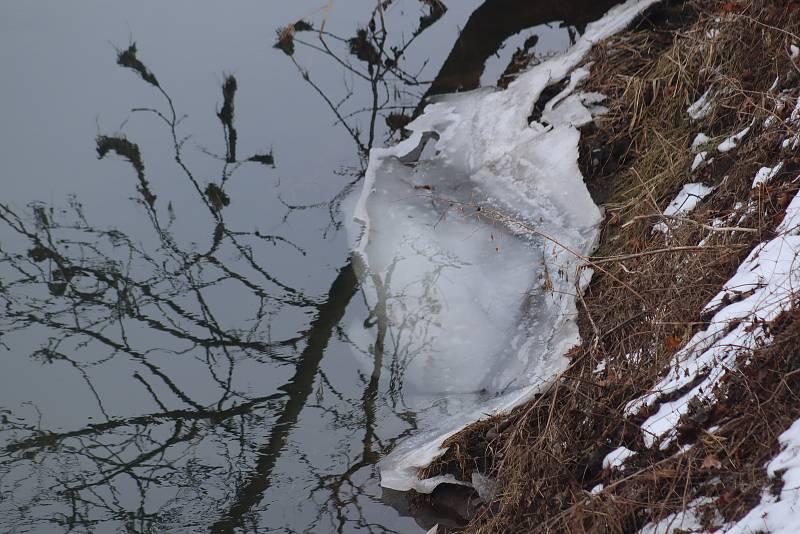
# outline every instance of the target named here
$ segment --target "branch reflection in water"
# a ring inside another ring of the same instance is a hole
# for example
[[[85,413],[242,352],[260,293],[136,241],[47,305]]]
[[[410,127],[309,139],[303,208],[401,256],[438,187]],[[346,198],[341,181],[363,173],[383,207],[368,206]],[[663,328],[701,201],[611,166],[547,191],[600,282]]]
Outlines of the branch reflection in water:
[[[225,141],[224,155],[206,152],[221,163],[218,179],[204,183],[185,162],[186,137],[180,130],[181,118],[169,93],[139,58],[135,43],[118,52],[118,65],[132,70],[164,98],[161,108],[135,108],[133,112],[149,114],[167,130],[175,163],[195,191],[198,208],[191,224],[207,226],[207,244],[182,245],[172,230],[176,218],[172,205],[159,202],[157,184],[149,178],[139,145],[122,135],[99,135],[95,141],[99,158],[117,156],[129,162],[136,179],[136,201],[157,239],[151,248],[126,233],[125,229],[93,226],[76,197],[65,210],[34,202],[22,212],[0,203],[0,220],[13,238],[0,249],[3,277],[0,299],[4,310],[0,324],[4,337],[42,340],[30,357],[63,373],[77,373],[91,395],[102,421],[59,433],[4,408],[2,418],[3,525],[34,531],[48,524],[70,529],[119,528],[139,532],[191,526],[222,532],[262,523],[253,510],[276,479],[273,472],[304,407],[330,411],[339,430],[363,433],[362,450],[340,473],[319,474],[308,496],[331,502],[317,504],[319,512],[312,524],[368,523],[359,513],[362,490],[352,476],[392,446],[394,439],[383,442],[374,435],[381,363],[365,382],[360,403],[334,388],[319,364],[358,285],[350,260],[339,269],[326,296],[315,298],[269,273],[268,253],[295,254],[300,262],[306,251],[284,236],[231,229],[224,214],[234,208],[226,191],[241,165],[274,165],[273,154],[264,151],[238,160],[234,108],[237,80],[229,74],[222,83],[223,102],[217,113]],[[103,390],[110,375],[120,388],[151,398],[153,412],[123,417],[107,406]],[[256,370],[267,373],[289,368],[294,373],[271,394],[257,395],[237,387],[237,376]],[[270,326],[270,317],[289,306],[314,316],[307,328],[293,336],[274,340]],[[239,309],[248,312],[238,321],[231,321],[214,297],[221,292],[237,295]],[[400,412],[398,417],[413,430],[413,415]],[[299,462],[309,463],[300,451]]]
[[[290,234],[257,230],[237,209],[237,176],[250,165],[273,177],[281,158],[267,146],[249,153],[247,149],[259,143],[237,130],[237,94],[242,88],[235,74],[223,75],[215,115],[222,143],[217,151],[201,147],[202,163],[163,73],[152,71],[134,43],[117,49],[117,62],[158,98],[153,105],[133,108],[131,119],[148,121],[176,167],[173,173],[152,172],[145,141],[119,133],[100,133],[94,141],[101,166],[118,159],[126,164],[126,185],[142,219],[134,222],[93,220],[77,195],[64,206],[34,201],[21,208],[8,201],[0,202],[0,344],[14,372],[35,373],[44,386],[21,405],[10,405],[0,396],[0,529],[17,532],[114,531],[144,532],[181,531],[408,531],[411,521],[387,516],[373,463],[417,427],[417,415],[403,405],[401,355],[388,338],[380,302],[370,311],[359,297],[353,259],[330,271],[328,289],[312,290],[289,280],[272,267],[276,259],[303,264],[309,251]],[[275,43],[297,69],[300,81],[314,90],[357,151],[357,169],[344,171],[345,185],[322,202],[304,204],[278,197],[284,210],[282,231],[314,210],[328,214],[323,238],[339,233],[343,203],[359,183],[373,145],[396,140],[427,94],[477,87],[486,61],[522,28],[565,19],[557,9],[510,18],[508,2],[487,1],[469,18],[438,75],[429,76],[425,51],[414,53],[413,45],[434,30],[450,8],[439,0],[385,0],[367,13],[367,21],[344,37],[325,27],[325,15],[288,24],[279,32]],[[342,326],[346,312],[364,323],[373,340],[364,351],[368,366],[332,360],[331,344],[352,345]],[[314,74],[307,53],[321,54],[340,70],[342,82]],[[188,192],[178,211],[168,193],[179,181]],[[333,367],[346,368],[352,383],[343,384],[329,373]],[[49,413],[44,403],[63,404],[63,413]],[[479,22],[491,14],[494,30],[488,33]],[[390,6],[407,8],[406,22]],[[394,23],[411,28],[406,35],[391,28]]]

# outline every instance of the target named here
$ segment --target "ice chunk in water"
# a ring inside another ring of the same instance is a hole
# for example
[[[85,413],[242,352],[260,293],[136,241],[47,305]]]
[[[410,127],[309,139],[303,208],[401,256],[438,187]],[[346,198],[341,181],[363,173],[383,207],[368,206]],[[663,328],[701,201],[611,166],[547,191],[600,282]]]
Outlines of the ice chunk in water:
[[[355,207],[354,243],[371,317],[365,324],[351,325],[349,337],[361,346],[383,351],[383,361],[395,380],[402,380],[405,405],[423,404],[438,395],[458,400],[459,410],[450,420],[420,421],[423,428],[437,427],[434,434],[414,436],[381,462],[382,486],[428,492],[441,480],[416,481],[416,471],[441,453],[440,445],[447,436],[488,411],[505,410],[530,397],[566,366],[565,351],[580,341],[574,320],[576,287],[586,282],[585,270],[577,281],[578,267],[594,245],[601,213],[590,197],[578,167],[578,126],[591,117],[588,107],[598,101],[597,95],[574,95],[575,81],[547,107],[546,121],[527,123],[533,105],[547,84],[566,78],[595,42],[624,28],[639,13],[656,0],[628,0],[591,25],[575,46],[563,56],[551,58],[522,75],[504,91],[482,90],[442,97],[408,126],[412,136],[394,147],[372,150],[361,196]],[[426,140],[436,146],[419,158]],[[580,69],[572,79],[586,76]]]

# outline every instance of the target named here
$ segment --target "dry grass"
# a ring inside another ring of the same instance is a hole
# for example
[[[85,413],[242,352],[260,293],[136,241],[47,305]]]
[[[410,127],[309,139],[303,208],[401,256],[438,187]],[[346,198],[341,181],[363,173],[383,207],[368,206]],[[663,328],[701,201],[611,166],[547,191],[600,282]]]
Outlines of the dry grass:
[[[798,416],[800,315],[786,314],[771,326],[775,342],[760,350],[721,383],[716,397],[722,400],[711,409],[696,407],[681,421],[679,443],[695,443],[688,452],[678,455],[676,443],[664,451],[645,448],[639,425],[649,413],[627,418],[622,415],[626,403],[641,396],[657,381],[677,350],[709,320],[700,312],[754,246],[770,236],[798,185],[791,180],[800,172],[800,158],[780,150],[789,125],[781,121],[769,128],[761,126],[766,116],[786,117],[776,95],[785,90],[792,98],[789,112],[800,92],[798,66],[789,59],[789,46],[800,41],[800,10],[795,2],[755,0],[743,2],[672,2],[652,10],[634,28],[598,46],[591,56],[593,76],[585,89],[607,94],[609,113],[583,132],[581,164],[592,193],[608,212],[596,258],[607,272],[596,274],[585,296],[579,319],[585,344],[572,355],[572,365],[551,389],[506,417],[480,422],[449,440],[450,452],[427,469],[426,475],[450,472],[467,479],[474,468],[498,478],[498,492],[467,529],[476,532],[632,532],[648,522],[681,509],[700,494],[713,498],[703,519],[710,522],[716,512],[728,521],[740,518],[756,503],[767,482],[764,463],[777,452],[777,436]],[[666,235],[650,230],[660,213],[685,183],[699,180],[718,188],[689,218]],[[696,133],[703,131],[716,142],[752,124],[751,133],[737,150],[715,155],[715,161],[694,175],[689,170],[693,156],[689,147]],[[691,122],[685,109],[710,87],[717,91],[716,106],[704,120]],[[602,457],[621,444],[639,453],[623,470],[602,470]],[[766,187],[751,193],[751,183],[758,168],[784,161],[782,172]],[[727,217],[747,231],[709,231],[710,220]],[[747,216],[739,205],[753,199],[757,209]],[[588,491],[599,482],[606,487],[599,495]],[[719,425],[712,435],[706,429]],[[706,237],[706,247],[696,247]],[[595,372],[602,361],[606,369]]]

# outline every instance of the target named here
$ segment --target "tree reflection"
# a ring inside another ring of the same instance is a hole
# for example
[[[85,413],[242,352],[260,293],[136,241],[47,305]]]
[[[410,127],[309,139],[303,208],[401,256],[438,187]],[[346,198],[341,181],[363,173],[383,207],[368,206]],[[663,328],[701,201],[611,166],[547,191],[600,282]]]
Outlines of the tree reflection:
[[[222,105],[216,110],[225,138],[224,155],[209,154],[222,163],[217,180],[202,181],[185,161],[186,137],[180,133],[181,119],[172,99],[132,46],[118,52],[118,65],[131,70],[163,96],[164,108],[137,108],[133,111],[153,115],[169,132],[175,162],[196,195],[199,211],[192,215],[195,228],[208,227],[206,244],[185,243],[173,232],[174,210],[159,199],[157,183],[148,177],[140,146],[121,134],[97,136],[97,154],[101,159],[116,155],[129,163],[136,177],[136,201],[146,215],[154,241],[127,233],[125,228],[103,228],[89,223],[77,198],[63,211],[34,202],[26,212],[0,202],[0,220],[11,238],[0,246],[0,266],[2,270],[0,332],[27,341],[34,361],[76,372],[92,399],[100,421],[62,432],[4,409],[2,413],[2,525],[17,531],[38,531],[48,525],[64,531],[121,528],[131,532],[148,532],[177,527],[221,532],[255,528],[264,521],[254,510],[277,480],[274,469],[314,391],[319,399],[327,390],[336,403],[318,402],[318,407],[333,412],[336,426],[346,432],[365,432],[362,452],[339,474],[325,474],[309,464],[309,472],[319,480],[313,492],[334,503],[312,521],[344,524],[355,521],[373,531],[386,531],[364,518],[362,499],[376,499],[351,481],[354,473],[370,466],[394,441],[382,442],[374,434],[380,360],[361,397],[363,415],[351,408],[360,402],[334,390],[321,368],[323,356],[358,286],[350,260],[340,268],[326,295],[315,297],[270,273],[266,247],[302,258],[304,250],[284,236],[234,229],[226,221],[231,176],[244,164],[275,164],[270,152],[238,158],[235,112],[236,78],[226,75],[222,85]],[[283,339],[272,338],[270,321],[290,307],[314,315],[306,329]],[[240,378],[256,363],[274,385],[274,393],[255,396]],[[120,387],[138,396],[129,409],[114,396],[109,407],[108,387]],[[219,309],[227,294],[243,311],[232,319]],[[409,429],[414,427],[413,415],[398,413]],[[280,375],[287,366],[294,373],[280,386]],[[357,495],[342,496],[346,483]],[[154,409],[136,413],[148,404]]]
[[[139,227],[105,227],[88,220],[77,197],[64,210],[35,201],[24,210],[0,201],[0,345],[11,358],[23,359],[18,347],[25,347],[48,387],[59,383],[59,392],[81,423],[65,430],[35,404],[11,410],[0,407],[0,526],[13,532],[121,530],[147,533],[175,529],[218,532],[280,530],[284,521],[270,509],[270,492],[298,484],[315,512],[294,519],[312,531],[391,531],[369,514],[369,504],[377,500],[374,463],[400,439],[416,429],[415,414],[403,408],[397,340],[386,340],[386,325],[377,321],[368,355],[371,363],[361,375],[353,364],[354,389],[341,392],[326,373],[324,356],[332,343],[348,343],[340,324],[359,287],[350,258],[334,273],[328,290],[315,295],[274,273],[274,257],[303,259],[307,251],[284,235],[235,227],[232,177],[245,166],[275,166],[271,150],[243,154],[236,125],[237,78],[225,74],[215,114],[224,142],[218,153],[203,150],[218,166],[210,178],[190,166],[183,120],[172,97],[132,45],[117,51],[118,65],[133,72],[162,99],[160,106],[135,108],[133,112],[150,118],[169,135],[168,153],[192,196],[191,238],[180,233],[172,203],[165,200],[165,183],[150,173],[140,144],[121,133],[99,135],[95,141],[98,158],[118,158],[130,164],[136,204],[145,218],[146,235],[138,235]],[[439,0],[418,0],[423,10],[408,38],[392,33],[385,13],[393,0],[382,0],[355,34],[346,38],[300,20],[282,29],[277,42],[353,141],[361,164],[343,189],[321,204],[293,204],[282,200],[289,217],[313,209],[327,209],[332,230],[340,227],[339,205],[360,179],[373,145],[396,134],[408,123],[430,84],[420,76],[425,64],[409,67],[405,58],[414,42],[443,16],[447,7]],[[526,22],[510,21],[511,7],[491,0],[473,14],[428,93],[440,90],[456,71],[481,63],[521,24],[543,23],[558,15],[526,15]],[[334,97],[301,62],[296,45],[332,59],[347,76],[343,95]],[[292,434],[331,431],[334,450],[326,451],[328,467],[322,469],[310,450],[292,445]],[[393,429],[386,438],[379,430],[378,420],[392,418]],[[496,25],[488,34],[480,23],[479,11]],[[380,301],[367,320],[385,315]],[[253,388],[253,373],[263,380],[263,387]],[[287,333],[281,322],[302,326]]]
[[[620,0],[579,1],[541,0],[534,2],[523,0],[486,0],[471,15],[434,80],[428,87],[424,97],[473,89],[478,87],[487,61],[492,55],[496,54],[506,40],[524,29],[546,24],[559,24],[567,28],[573,43],[576,33],[583,33],[587,24],[597,19]],[[528,47],[536,42],[532,41]]]
[[[412,120],[412,113],[418,104],[429,81],[419,78],[428,61],[414,67],[407,66],[406,56],[420,35],[435,24],[448,11],[442,0],[411,0],[411,4],[417,3],[423,8],[417,24],[408,38],[400,31],[392,31],[386,12],[396,0],[382,0],[377,2],[367,23],[359,27],[353,36],[338,35],[325,30],[325,20],[316,28],[304,18],[286,25],[278,31],[275,46],[287,55],[305,83],[309,85],[330,110],[335,120],[352,140],[359,156],[361,167],[340,192],[327,201],[314,204],[295,204],[281,200],[287,210],[286,218],[308,209],[327,209],[330,216],[330,229],[341,229],[339,213],[342,202],[360,181],[367,164],[370,150],[380,140],[387,142],[402,134],[403,128]],[[297,52],[299,47],[323,56],[339,67],[344,75],[344,87],[327,87],[317,80],[313,72],[304,65]]]
[[[399,130],[411,119],[403,113],[413,109],[428,82],[419,78],[427,63],[423,63],[413,72],[405,64],[405,56],[419,36],[441,18],[448,10],[441,0],[418,0],[424,9],[417,26],[407,39],[401,33],[397,42],[392,42],[385,12],[395,0],[384,0],[377,3],[367,24],[357,30],[354,36],[348,38],[324,30],[324,25],[318,30],[305,20],[299,20],[279,30],[276,46],[287,54],[303,78],[318,94],[353,140],[364,162],[375,142],[379,125],[378,118],[382,118],[392,133]],[[322,54],[335,62],[356,82],[368,87],[366,102],[356,104],[354,109],[344,108],[358,91],[352,86],[346,83],[344,95],[336,99],[329,96],[329,92],[315,81],[311,72],[300,63],[295,53],[295,43]],[[366,133],[357,119],[366,114]]]

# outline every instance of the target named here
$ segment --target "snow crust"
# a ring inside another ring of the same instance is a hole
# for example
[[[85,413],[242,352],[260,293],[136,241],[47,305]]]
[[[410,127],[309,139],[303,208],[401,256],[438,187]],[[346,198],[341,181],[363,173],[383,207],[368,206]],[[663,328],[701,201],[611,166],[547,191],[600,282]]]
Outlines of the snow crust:
[[[367,303],[385,329],[385,362],[402,373],[405,404],[430,402],[436,395],[453,396],[481,393],[494,397],[488,402],[460,403],[464,411],[426,425],[436,429],[410,437],[379,463],[383,487],[429,493],[441,482],[459,483],[450,476],[418,481],[417,471],[444,452],[442,442],[472,421],[496,411],[504,411],[530,398],[566,367],[565,351],[580,341],[575,321],[575,294],[589,279],[586,270],[577,278],[577,265],[595,244],[601,212],[591,200],[578,167],[578,127],[590,121],[602,95],[576,92],[577,84],[589,73],[585,68],[573,70],[594,43],[625,28],[635,16],[658,0],[628,0],[591,25],[573,48],[530,69],[502,91],[484,89],[443,97],[428,106],[423,114],[407,126],[411,137],[393,147],[373,150],[350,228]],[[570,75],[569,85],[545,107],[540,121],[528,123],[527,116],[544,88]],[[365,343],[363,327],[354,324],[350,336]]]

